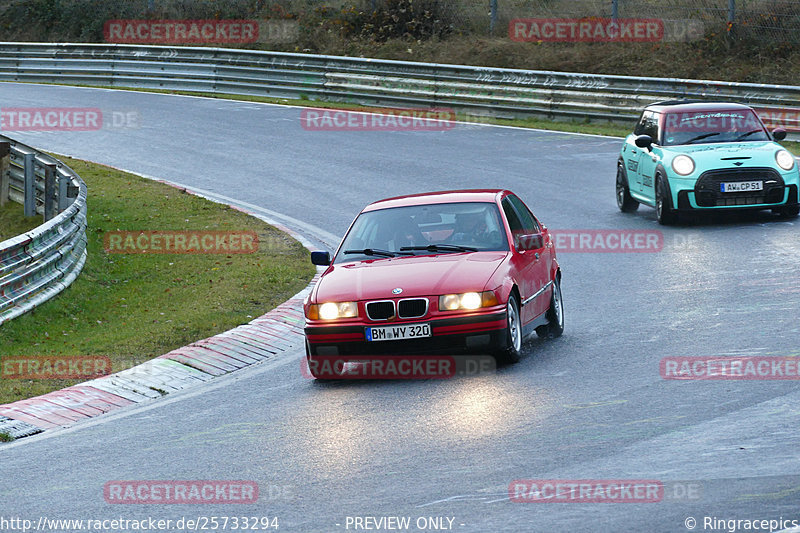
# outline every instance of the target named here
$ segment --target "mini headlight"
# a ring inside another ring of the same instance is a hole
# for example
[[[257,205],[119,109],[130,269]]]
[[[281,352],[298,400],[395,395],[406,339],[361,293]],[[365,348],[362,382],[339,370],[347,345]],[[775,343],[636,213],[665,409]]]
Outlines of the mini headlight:
[[[315,319],[332,320],[340,318],[350,318],[358,316],[357,306],[357,302],[328,302],[321,304],[314,304],[309,307],[308,314],[309,319]]]
[[[675,157],[672,161],[672,169],[678,174],[684,176],[691,174],[695,168],[695,164],[691,157],[682,154]]]
[[[439,301],[439,311],[465,310],[475,310],[480,308],[493,306],[499,303],[494,291],[489,291],[479,292],[471,292],[456,294],[449,294],[440,296]]]
[[[776,152],[775,157],[777,163],[782,169],[787,170],[791,170],[794,166],[795,163],[794,158],[788,151],[784,150],[780,150]]]

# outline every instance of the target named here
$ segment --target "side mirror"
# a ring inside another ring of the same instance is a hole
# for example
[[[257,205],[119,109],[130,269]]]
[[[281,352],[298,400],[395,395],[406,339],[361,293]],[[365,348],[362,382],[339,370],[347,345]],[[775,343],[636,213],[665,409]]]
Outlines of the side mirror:
[[[331,262],[331,257],[329,252],[325,251],[311,251],[311,260],[312,264],[320,266],[329,266]]]
[[[772,133],[773,139],[777,141],[781,141],[785,139],[787,134],[786,130],[782,128],[777,128],[772,131]]]
[[[517,243],[517,250],[533,250],[542,248],[544,245],[544,241],[543,234],[540,233],[536,234],[524,234],[518,235],[516,239]]]
[[[648,135],[640,135],[635,138],[635,143],[637,147],[650,149],[653,143],[653,139]]]

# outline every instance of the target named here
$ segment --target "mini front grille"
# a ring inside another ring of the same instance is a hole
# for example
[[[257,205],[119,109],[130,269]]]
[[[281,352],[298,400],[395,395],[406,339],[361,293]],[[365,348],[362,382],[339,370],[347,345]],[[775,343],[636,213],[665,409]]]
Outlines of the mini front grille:
[[[704,172],[698,180],[695,186],[695,191],[697,204],[702,207],[751,205],[777,203],[783,201],[785,184],[781,176],[775,170],[768,168],[742,168],[740,169],[721,169]],[[721,183],[728,182],[738,182],[742,181],[763,181],[763,191],[747,191],[730,193],[721,191]]]
[[[398,301],[398,316],[401,318],[419,318],[426,315],[428,306],[428,300],[424,298],[418,298],[414,299],[406,299]]]
[[[368,302],[366,305],[366,310],[368,317],[372,320],[386,320],[392,318],[395,310],[393,301],[387,300],[385,301],[378,301]]]

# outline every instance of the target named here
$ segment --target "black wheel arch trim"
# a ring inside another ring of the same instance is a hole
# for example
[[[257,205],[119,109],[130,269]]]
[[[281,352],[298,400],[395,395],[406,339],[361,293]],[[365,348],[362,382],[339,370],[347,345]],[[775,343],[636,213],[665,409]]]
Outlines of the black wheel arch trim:
[[[621,156],[618,160],[618,169],[622,171],[623,178],[625,182],[625,186],[629,188],[629,184],[627,176],[627,169],[626,169],[624,160]]]
[[[676,209],[673,204],[670,185],[669,182],[668,175],[662,162],[656,166],[654,173],[654,185],[660,175],[667,194],[667,199],[669,203],[669,208],[672,212]]]

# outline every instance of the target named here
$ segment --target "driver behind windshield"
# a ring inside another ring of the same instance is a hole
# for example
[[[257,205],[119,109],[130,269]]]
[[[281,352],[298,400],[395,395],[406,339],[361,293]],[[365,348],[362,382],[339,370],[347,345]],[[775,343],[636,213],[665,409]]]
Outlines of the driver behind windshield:
[[[678,112],[668,113],[664,118],[664,145],[676,145],[702,143],[732,142],[745,140],[754,141],[763,141],[769,139],[759,119],[751,110],[730,110],[728,111],[690,112]]]
[[[448,240],[448,244],[476,247],[480,249],[491,249],[497,247],[502,241],[502,237],[499,230],[498,220],[485,210],[474,212],[456,213],[454,231]]]

